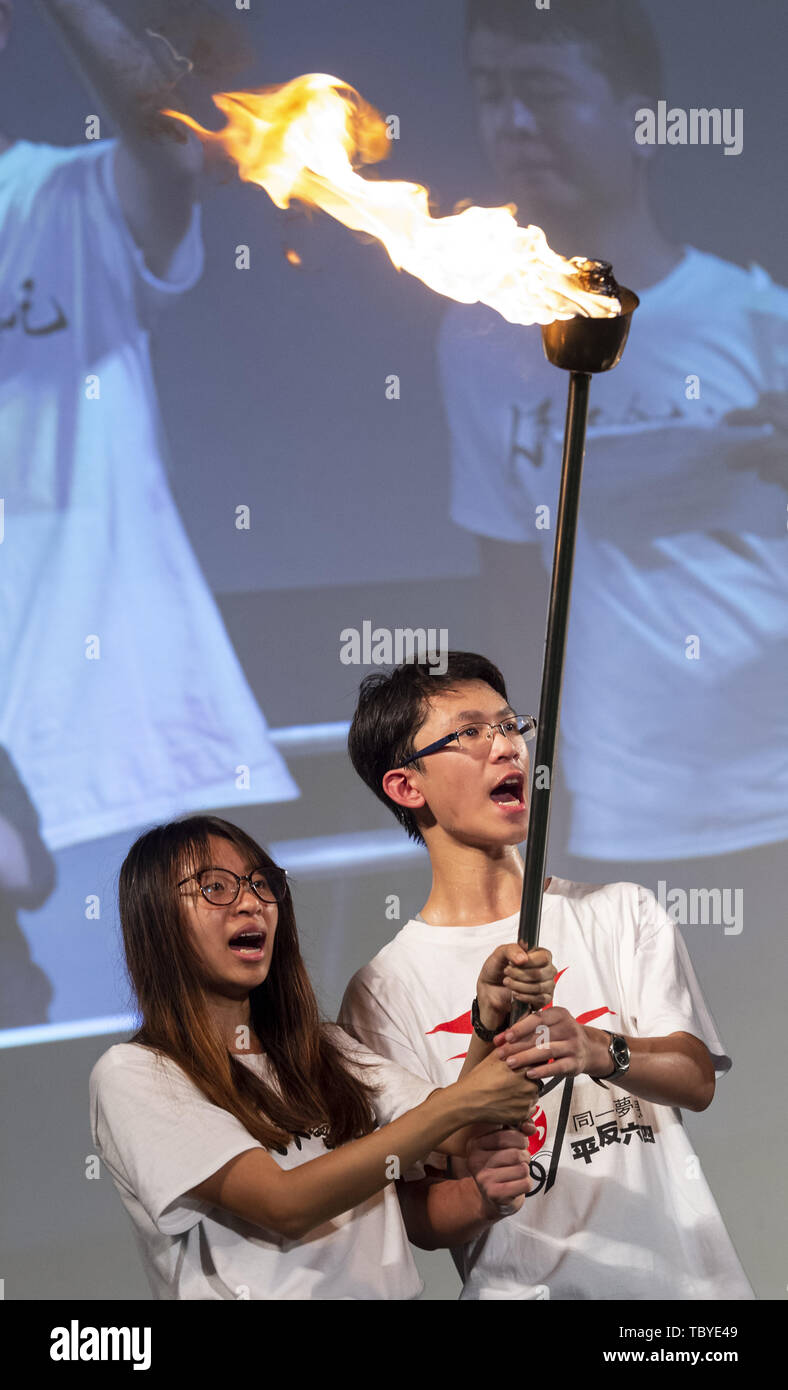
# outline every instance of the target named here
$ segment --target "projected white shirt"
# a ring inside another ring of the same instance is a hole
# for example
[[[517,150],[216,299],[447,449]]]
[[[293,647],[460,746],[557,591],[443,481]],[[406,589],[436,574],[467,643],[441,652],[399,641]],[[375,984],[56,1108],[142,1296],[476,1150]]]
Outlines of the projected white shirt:
[[[647,1102],[629,1094],[625,1078],[599,1084],[585,1075],[563,1080],[545,1092],[533,1120],[538,1132],[530,1138],[532,1189],[519,1211],[453,1254],[464,1285],[464,1299],[641,1300],[752,1299],[752,1294],[677,1108]],[[582,1023],[640,1038],[686,1031],[707,1044],[719,1077],[731,1066],[702,995],[681,935],[650,891],[631,883],[588,886],[553,877],[543,899],[541,943],[550,949],[558,973],[554,1001]],[[413,919],[350,981],[338,1019],[343,1028],[371,1049],[443,1087],[457,1080],[472,1032],[471,1008],[480,966],[497,946],[517,939],[517,916],[473,927],[438,927]]]
[[[721,424],[726,411],[753,406],[762,391],[788,389],[788,293],[757,268],[747,271],[691,248],[668,278],[642,293],[622,362],[611,372],[593,377],[561,715],[561,768],[574,797],[569,850],[591,858],[643,860],[709,855],[776,841],[788,837],[788,708],[784,688],[788,657],[788,490],[746,466],[748,445],[770,431]],[[473,532],[503,541],[541,544],[546,566],[551,566],[568,376],[545,361],[539,330],[517,328],[484,308],[455,306],[443,318],[439,363],[451,433],[453,521]],[[514,603],[512,641],[521,641]]]
[[[111,1047],[95,1066],[90,1081],[92,1137],[98,1153],[109,1170],[131,1220],[154,1296],[166,1300],[378,1300],[417,1298],[423,1287],[411,1254],[393,1181],[359,1206],[315,1228],[302,1240],[289,1240],[189,1196],[188,1192],[240,1153],[262,1146],[233,1115],[211,1103],[176,1065],[133,1043]],[[436,1087],[354,1043],[336,1028],[332,1034],[349,1059],[361,1061],[363,1078],[381,1089],[374,1103],[377,1122],[385,1125],[423,1102]],[[270,1153],[282,1168],[291,1169],[327,1153],[324,1128],[295,1136],[286,1153]],[[239,1055],[244,1064],[264,1076],[266,1064],[264,1056]]]
[[[270,738],[190,546],[167,485],[149,347],[150,322],[156,309],[198,281],[203,261],[199,206],[164,282],[151,275],[123,220],[114,183],[112,141],[68,150],[21,141],[0,157],[0,421],[5,532],[0,552],[0,742],[8,747],[41,818],[43,838],[54,849],[190,810],[291,798],[299,793]]]

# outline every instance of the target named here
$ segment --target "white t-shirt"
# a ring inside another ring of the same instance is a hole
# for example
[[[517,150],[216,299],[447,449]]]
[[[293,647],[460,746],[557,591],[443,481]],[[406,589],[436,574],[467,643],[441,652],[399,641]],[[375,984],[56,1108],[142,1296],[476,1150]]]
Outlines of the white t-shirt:
[[[19,141],[0,157],[0,440],[0,494],[5,500],[5,532],[0,552],[0,742],[7,747],[41,817],[43,837],[53,849],[196,809],[291,798],[299,793],[271,739],[190,545],[165,479],[164,447],[150,360],[149,331],[155,310],[198,282],[203,262],[199,205],[164,281],[151,274],[124,221],[114,180],[114,141],[67,149]]]
[[[786,538],[786,487],[763,481],[753,468],[736,468],[754,439],[770,431],[721,424],[727,410],[752,407],[763,390],[788,389],[788,293],[757,268],[748,271],[688,247],[683,260],[664,280],[643,292],[620,365],[592,380],[563,694],[561,767],[574,797],[569,850],[587,857],[636,861],[718,854],[788,838],[788,703],[784,693],[788,662],[788,542]],[[453,521],[473,532],[502,541],[540,543],[546,567],[552,564],[568,376],[545,361],[539,330],[515,327],[483,307],[452,306],[443,320],[438,354],[451,436]]]
[[[423,1288],[411,1254],[393,1182],[355,1208],[313,1230],[302,1241],[292,1241],[185,1194],[243,1151],[263,1147],[233,1115],[211,1103],[177,1065],[136,1044],[120,1044],[109,1049],[98,1061],[90,1077],[91,1131],[98,1155],[109,1170],[131,1220],[154,1297],[166,1300],[413,1299]],[[366,1063],[360,1074],[382,1088],[374,1102],[377,1124],[385,1125],[423,1102],[436,1088],[355,1043],[338,1029],[332,1031],[348,1059]],[[327,1153],[323,1129],[295,1137],[286,1153],[268,1151],[281,1168],[289,1169]],[[264,1056],[238,1054],[245,1065],[264,1076],[266,1064]]]
[[[452,1253],[464,1284],[463,1299],[618,1299],[641,1300],[749,1299],[753,1296],[676,1108],[652,1104],[628,1094],[625,1079],[597,1084],[586,1074],[545,1091],[534,1119],[538,1133],[530,1139],[534,1187],[519,1212],[492,1225],[481,1238]],[[731,1066],[698,986],[682,937],[650,891],[628,882],[589,887],[553,877],[543,899],[541,943],[550,949],[559,976],[553,1001],[584,1023],[638,1037],[663,1036],[678,1031],[691,1033],[709,1047],[718,1076]],[[341,1026],[375,1051],[441,1086],[456,1081],[471,1033],[470,1009],[481,965],[496,946],[517,939],[517,915],[475,927],[437,927],[412,919],[349,983],[340,1014]]]

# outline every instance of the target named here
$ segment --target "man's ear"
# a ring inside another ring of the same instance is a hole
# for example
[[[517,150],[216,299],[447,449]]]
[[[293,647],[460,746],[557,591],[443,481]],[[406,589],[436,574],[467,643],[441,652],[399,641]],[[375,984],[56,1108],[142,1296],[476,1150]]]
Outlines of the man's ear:
[[[404,769],[395,769],[387,772],[384,776],[381,783],[382,788],[388,797],[397,804],[411,811],[424,807],[426,803],[424,795],[413,782],[411,773]]]
[[[657,145],[636,142],[635,129],[642,125],[645,118],[643,113],[647,111],[656,113],[657,105],[656,99],[644,92],[638,93],[629,93],[621,102],[622,117],[630,134],[634,151],[638,160],[646,162],[652,161],[660,154]]]

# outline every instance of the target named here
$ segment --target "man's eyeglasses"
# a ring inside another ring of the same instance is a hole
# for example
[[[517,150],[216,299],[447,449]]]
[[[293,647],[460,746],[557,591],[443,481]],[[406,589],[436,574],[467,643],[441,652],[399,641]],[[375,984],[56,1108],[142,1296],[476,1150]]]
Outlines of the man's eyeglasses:
[[[489,746],[498,731],[507,738],[518,752],[523,751],[526,743],[534,738],[538,721],[532,716],[524,716],[512,715],[497,723],[478,722],[466,725],[419,750],[403,761],[399,766],[404,767],[421,758],[438,751],[454,741],[464,750],[479,758],[486,758],[489,753]]]
[[[180,881],[178,888],[193,879],[197,882],[201,895],[211,904],[217,906],[229,906],[236,900],[243,882],[247,883],[259,900],[266,903],[280,902],[284,900],[287,890],[287,871],[278,867],[270,867],[241,876],[227,869],[209,867]]]

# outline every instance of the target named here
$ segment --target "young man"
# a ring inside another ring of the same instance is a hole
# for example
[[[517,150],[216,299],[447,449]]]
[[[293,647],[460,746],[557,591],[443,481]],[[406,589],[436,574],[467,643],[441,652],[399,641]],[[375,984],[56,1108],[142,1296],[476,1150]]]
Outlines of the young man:
[[[518,1214],[453,1253],[468,1299],[549,1297],[553,1299],[752,1299],[753,1295],[682,1124],[680,1109],[705,1110],[713,1097],[716,1077],[731,1067],[678,932],[651,893],[631,882],[592,886],[551,877],[546,884],[540,945],[549,949],[555,968],[555,1004],[519,1022],[518,1032],[534,1035],[527,1073],[545,1084],[530,1146],[533,1187]],[[340,1024],[373,1050],[442,1085],[456,1078],[472,1028],[472,1002],[480,965],[495,947],[515,940],[524,866],[518,850],[528,826],[528,743],[534,724],[511,708],[501,672],[481,655],[451,652],[444,676],[412,663],[364,679],[349,738],[350,757],[361,777],[430,855],[434,881],[424,909],[352,979],[342,1004]],[[431,1203],[466,1204],[469,1178],[442,1182]]]

